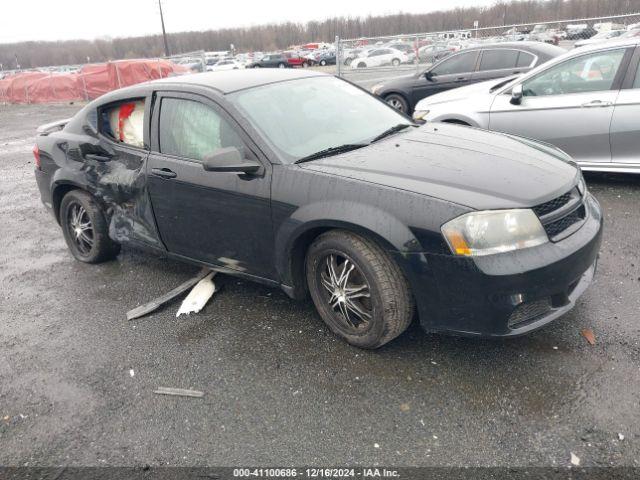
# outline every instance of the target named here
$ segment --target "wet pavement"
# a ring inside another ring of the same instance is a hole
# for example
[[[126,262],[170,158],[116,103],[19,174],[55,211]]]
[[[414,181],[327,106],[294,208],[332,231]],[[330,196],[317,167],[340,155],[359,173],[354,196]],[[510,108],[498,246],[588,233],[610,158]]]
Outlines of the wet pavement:
[[[80,264],[67,252],[59,227],[40,203],[34,179],[31,150],[35,126],[74,114],[76,106],[0,106],[0,352],[0,465],[345,465],[455,465],[568,466],[572,452],[581,459],[581,465],[640,465],[640,177],[588,175],[587,180],[606,214],[606,229],[597,279],[572,312],[543,330],[523,338],[495,341],[426,335],[416,326],[389,345],[374,352],[356,350],[336,338],[323,324],[310,303],[293,302],[281,292],[219,274],[215,281],[224,287],[199,315],[176,319],[177,302],[145,318],[128,323],[125,312],[171,289],[196,272],[197,268],[125,248],[116,261],[96,266]],[[190,388],[206,392],[202,399],[153,395],[157,387]],[[592,328],[597,344],[590,346],[579,332]]]

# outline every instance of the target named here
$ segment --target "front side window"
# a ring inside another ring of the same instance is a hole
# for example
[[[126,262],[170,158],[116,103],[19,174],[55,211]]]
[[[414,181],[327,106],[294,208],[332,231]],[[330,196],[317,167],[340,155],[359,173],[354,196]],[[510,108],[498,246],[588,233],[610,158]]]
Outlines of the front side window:
[[[525,96],[540,96],[566,94],[611,90],[617,73],[625,53],[624,48],[610,51],[593,53],[568,60],[541,73],[523,84],[523,91]]]
[[[234,146],[242,149],[242,141],[227,121],[220,116],[213,108],[196,101],[173,98],[164,98],[161,102],[159,124],[159,135],[160,153],[201,161],[207,156],[219,149]]]
[[[360,144],[369,142],[386,130],[399,124],[410,124],[406,117],[368,93],[342,80],[332,77],[316,77],[289,81],[258,87],[236,92],[227,96],[262,135],[285,162],[290,163],[309,155],[328,148],[351,144]]]
[[[635,80],[633,88],[640,88],[640,64],[639,62],[638,68],[636,74]]]
[[[480,71],[484,71],[515,68],[518,60],[519,51],[513,50],[498,49],[496,50],[486,50],[482,53],[482,57],[480,65]]]
[[[474,71],[477,54],[476,52],[468,52],[452,56],[444,61],[433,69],[431,73],[438,75],[443,75],[467,73]]]

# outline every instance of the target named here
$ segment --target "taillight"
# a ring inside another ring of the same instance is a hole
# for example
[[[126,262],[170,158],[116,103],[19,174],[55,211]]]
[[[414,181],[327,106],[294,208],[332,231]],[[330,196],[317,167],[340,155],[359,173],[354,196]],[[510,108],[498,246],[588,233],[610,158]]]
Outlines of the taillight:
[[[36,143],[33,148],[33,153],[35,161],[35,166],[39,171],[41,168],[41,164],[40,153],[38,145]]]

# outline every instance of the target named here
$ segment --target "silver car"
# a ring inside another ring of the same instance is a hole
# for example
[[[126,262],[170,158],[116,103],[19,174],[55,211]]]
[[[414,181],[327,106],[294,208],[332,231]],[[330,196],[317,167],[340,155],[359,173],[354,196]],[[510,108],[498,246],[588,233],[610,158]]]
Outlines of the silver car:
[[[575,50],[554,59],[519,77],[476,84],[429,97],[419,102],[415,108],[414,119],[429,122],[450,122],[523,136],[553,144],[573,157],[584,170],[640,173],[640,39],[635,39],[612,41]]]

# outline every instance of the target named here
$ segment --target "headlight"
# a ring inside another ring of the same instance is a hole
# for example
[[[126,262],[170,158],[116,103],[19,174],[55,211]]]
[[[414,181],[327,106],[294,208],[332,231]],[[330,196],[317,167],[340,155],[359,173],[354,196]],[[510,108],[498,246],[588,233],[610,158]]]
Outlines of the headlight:
[[[548,242],[548,237],[536,214],[530,209],[515,209],[514,210],[480,211],[463,215],[448,222],[441,227],[442,232],[452,252],[457,255],[466,256],[483,256],[537,246]]]
[[[428,110],[415,110],[413,114],[413,119],[416,120],[422,120],[431,112]]]
[[[584,197],[587,191],[587,186],[583,176],[581,173],[581,177],[578,184],[578,188],[580,195]]]
[[[382,90],[383,84],[377,84],[372,87],[371,86],[370,92],[373,94],[377,94],[377,93],[381,88]]]

